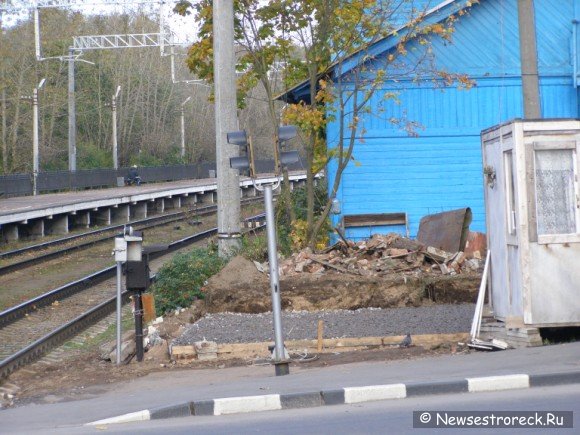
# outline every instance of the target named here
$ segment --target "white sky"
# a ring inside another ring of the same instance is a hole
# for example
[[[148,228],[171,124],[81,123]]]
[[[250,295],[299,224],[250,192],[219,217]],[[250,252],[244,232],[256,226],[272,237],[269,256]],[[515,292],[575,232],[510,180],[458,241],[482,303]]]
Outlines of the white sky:
[[[78,6],[74,6],[69,9],[82,12],[87,15],[97,14],[107,15],[113,13],[126,13],[131,11],[131,9],[144,8],[157,16],[154,20],[158,20],[159,3],[155,4],[144,4],[138,0],[132,4],[130,1],[118,1],[125,4],[121,5],[104,4],[98,0],[79,0],[75,2]],[[196,29],[193,16],[182,17],[172,12],[175,1],[169,1],[163,5],[165,23],[175,35],[180,42],[191,42],[195,39]],[[3,25],[8,27],[16,23],[15,17],[3,16]],[[16,15],[17,19],[25,19],[30,16],[29,12],[24,11]],[[111,34],[122,33],[112,29]],[[41,7],[40,12],[40,18],[42,23],[42,13],[43,9]],[[28,4],[32,7],[33,1],[27,1]],[[0,0],[0,8],[3,1]],[[76,35],[80,37],[86,35]]]

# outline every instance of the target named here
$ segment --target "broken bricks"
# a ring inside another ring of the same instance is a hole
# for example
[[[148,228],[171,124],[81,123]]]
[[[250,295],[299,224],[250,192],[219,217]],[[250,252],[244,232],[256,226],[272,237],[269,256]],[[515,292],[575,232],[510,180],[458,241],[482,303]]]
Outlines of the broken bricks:
[[[309,248],[294,254],[281,263],[281,276],[290,276],[304,273],[319,274],[328,272],[337,273],[346,273],[364,276],[382,276],[393,273],[418,274],[433,274],[454,275],[464,273],[471,273],[480,271],[481,261],[476,258],[467,259],[465,253],[461,252],[450,253],[434,247],[425,245],[395,233],[383,235],[373,235],[370,239],[354,243],[341,241],[319,253],[313,253]]]

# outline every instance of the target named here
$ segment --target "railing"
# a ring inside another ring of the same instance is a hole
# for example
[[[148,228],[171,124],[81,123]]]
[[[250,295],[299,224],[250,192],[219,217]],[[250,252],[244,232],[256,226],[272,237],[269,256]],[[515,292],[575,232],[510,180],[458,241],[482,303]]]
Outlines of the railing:
[[[117,170],[111,169],[97,169],[72,171],[55,171],[39,172],[37,179],[38,192],[42,193],[112,187],[118,186],[118,179],[128,176],[129,168],[121,168]],[[188,179],[202,179],[215,177],[216,171],[216,162],[203,162],[198,164],[149,167],[138,167],[139,175],[144,183],[167,182]],[[12,174],[0,176],[0,197],[24,196],[33,194],[32,174]],[[256,162],[257,172],[262,173],[272,172],[274,165],[272,160],[260,160]],[[302,162],[290,166],[291,171],[303,169]]]

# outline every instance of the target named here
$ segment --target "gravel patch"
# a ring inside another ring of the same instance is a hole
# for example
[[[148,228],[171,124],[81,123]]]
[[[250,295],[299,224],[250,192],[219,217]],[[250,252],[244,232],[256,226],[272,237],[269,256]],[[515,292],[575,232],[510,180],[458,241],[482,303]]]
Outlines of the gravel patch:
[[[426,334],[443,334],[469,331],[475,308],[475,304],[454,304],[452,305],[437,305],[426,307],[411,307],[382,309],[374,308],[366,308],[353,311],[341,310],[310,312],[282,312],[284,340],[316,339],[318,320],[324,320],[324,338],[347,338],[378,336],[395,336],[410,333],[415,335]],[[187,326],[181,336],[173,340],[174,345],[189,345],[204,339],[220,343],[247,343],[274,340],[273,317],[271,313],[251,314],[229,313],[208,314],[195,323]]]

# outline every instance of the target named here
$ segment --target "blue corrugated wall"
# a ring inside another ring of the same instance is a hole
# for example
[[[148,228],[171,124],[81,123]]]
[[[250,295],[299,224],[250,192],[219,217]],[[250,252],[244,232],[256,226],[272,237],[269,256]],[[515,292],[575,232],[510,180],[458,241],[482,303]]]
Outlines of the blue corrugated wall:
[[[416,235],[421,217],[433,213],[470,206],[473,212],[472,230],[485,232],[480,134],[481,130],[523,115],[522,105],[517,18],[517,0],[483,0],[457,22],[452,45],[437,41],[433,45],[438,67],[450,71],[468,73],[478,83],[471,91],[436,87],[430,81],[387,83],[372,97],[370,114],[364,114],[363,126],[365,131],[355,146],[354,161],[345,170],[337,196],[341,206],[341,214],[333,216],[333,224],[337,225],[344,214],[407,212],[411,237]],[[573,0],[535,0],[540,74],[542,114],[547,118],[579,118],[578,91],[573,84],[572,53],[572,18],[578,17],[580,8]],[[392,117],[405,117],[422,125],[417,137],[410,137],[387,120]],[[346,231],[347,237],[354,239],[369,237],[373,232],[404,231],[402,227],[385,228],[351,228]],[[333,122],[326,128],[329,145],[335,143],[338,132],[338,122]],[[402,90],[398,103],[384,103],[384,94]],[[420,57],[422,46],[410,47],[408,58]],[[332,162],[328,168],[330,186],[334,180],[336,166]]]

